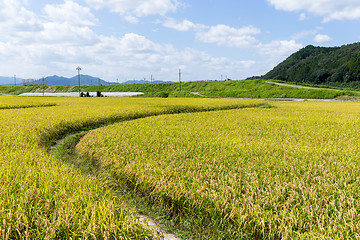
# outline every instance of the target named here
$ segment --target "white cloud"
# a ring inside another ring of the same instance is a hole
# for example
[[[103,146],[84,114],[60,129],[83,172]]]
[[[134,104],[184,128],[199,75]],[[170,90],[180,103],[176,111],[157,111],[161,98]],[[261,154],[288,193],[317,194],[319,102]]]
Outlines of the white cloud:
[[[303,32],[298,34],[288,41],[273,41],[266,44],[262,43],[253,36],[259,34],[260,34],[261,30],[252,26],[248,26],[241,28],[235,28],[225,25],[208,26],[199,24],[196,24],[186,20],[182,22],[177,22],[171,19],[163,23],[164,26],[181,31],[185,31],[194,30],[196,33],[196,38],[201,41],[207,43],[212,43],[223,46],[232,47],[252,49],[265,57],[266,61],[262,62],[261,66],[254,61],[233,61],[231,64],[235,64],[247,74],[246,76],[250,76],[255,74],[262,74],[272,68],[281,61],[282,61],[291,54],[303,47],[302,44],[295,42],[299,39],[311,35],[315,35],[319,29]],[[219,72],[227,72],[227,68],[230,64],[227,59],[225,58],[217,58],[205,64],[220,66],[220,68],[212,67]]]
[[[302,21],[306,20],[307,18],[307,17],[305,13],[301,13],[299,17],[299,20]]]
[[[188,20],[183,20],[181,23],[172,18],[168,18],[167,20],[163,22],[163,26],[169,28],[174,29],[180,31],[188,31],[192,30],[196,32],[196,39],[202,42],[207,43],[214,43],[220,45],[231,47],[235,47],[244,48],[257,45],[258,43],[257,39],[253,36],[261,32],[259,29],[252,26],[248,26],[240,28],[235,28],[225,25],[208,26],[201,24],[196,24]]]
[[[46,5],[44,9],[45,13],[47,14],[48,18],[55,22],[65,23],[64,22],[71,24],[75,26],[93,26],[98,21],[91,12],[89,8],[81,6],[79,4],[72,1],[66,0],[64,4],[56,5]]]
[[[133,24],[135,24],[139,22],[138,18],[131,15],[125,15],[124,18],[125,20]]]
[[[136,77],[148,74],[155,74],[157,79],[172,80],[178,79],[176,73],[180,65],[184,72],[184,80],[215,79],[222,73],[225,74],[226,72],[234,74],[238,78],[248,76],[244,74],[249,72],[251,66],[256,63],[253,61],[233,61],[223,57],[213,57],[206,53],[192,48],[186,48],[182,50],[175,49],[172,45],[166,45],[154,43],[143,36],[133,33],[129,33],[120,38],[102,37],[101,43],[94,46],[91,56],[99,56],[103,66],[109,69],[116,69],[115,71],[121,73],[127,77]]]
[[[263,55],[267,56],[272,62],[277,63],[294,52],[302,48],[302,44],[296,43],[296,40],[311,35],[315,35],[319,29],[300,33],[293,37],[293,39],[289,41],[275,41],[265,44],[262,43],[253,36],[259,34],[260,34],[261,30],[252,26],[248,26],[240,28],[235,28],[225,25],[208,26],[199,24],[196,24],[186,20],[182,22],[177,22],[173,19],[168,19],[168,21],[163,23],[164,26],[181,31],[196,30],[196,39],[205,43],[213,43],[221,46],[253,49]],[[243,61],[237,63],[239,66],[248,67],[255,65],[254,61]]]
[[[175,19],[169,18],[164,22],[163,21],[163,26],[180,31],[187,31],[191,30],[198,31],[207,28],[205,25],[201,24],[196,24],[192,22],[187,20],[183,20],[182,22],[177,22]]]
[[[315,36],[313,35],[317,34],[318,30],[306,30],[308,31],[304,31],[294,34],[292,37],[293,40],[298,40],[306,38],[310,36]]]
[[[35,14],[27,10],[19,4],[19,2],[15,0],[0,0],[0,33],[2,37],[10,38],[16,36],[20,36],[28,32],[39,31],[42,27],[40,22],[37,18]]]
[[[269,3],[279,10],[290,11],[305,11],[311,14],[322,17],[324,22],[327,22],[335,20],[351,20],[360,19],[360,1],[354,0],[300,0],[291,0],[293,1],[285,0],[268,0]]]
[[[318,43],[324,43],[333,41],[333,39],[327,35],[319,34],[318,34],[314,37],[314,41],[316,41]]]
[[[19,77],[34,78],[55,74],[67,76],[76,74],[76,66],[81,65],[83,73],[101,77],[107,80],[115,80],[120,74],[123,78],[140,78],[152,74],[158,79],[177,80],[177,70],[181,65],[184,70],[184,80],[205,79],[214,79],[223,74],[231,73],[236,78],[246,77],[254,61],[235,61],[222,57],[214,57],[205,52],[199,51],[192,48],[187,48],[180,50],[169,44],[158,44],[138,34],[132,33],[125,34],[121,37],[105,36],[96,34],[90,27],[96,23],[96,19],[88,9],[68,0],[60,5],[47,5],[44,9],[45,15],[41,16],[27,10],[16,1],[11,1],[1,2],[2,12],[8,14],[6,20],[0,19],[0,25],[6,27],[8,31],[1,30],[3,35],[0,41],[0,72],[4,75],[11,76],[15,74]],[[19,19],[17,13],[21,11],[23,13]],[[80,12],[79,17],[75,16],[75,12]],[[25,33],[18,30],[24,28]],[[27,26],[36,26],[31,28]]]
[[[359,3],[357,7],[356,5],[353,9],[351,6],[349,6],[345,8],[340,11],[336,11],[328,15],[324,20],[324,22],[327,22],[333,20],[341,20],[345,19],[350,20],[355,20],[360,19],[360,5]]]
[[[289,40],[291,41],[271,41],[273,42],[267,44],[263,44],[259,45],[260,52],[265,55],[276,56],[287,56],[292,53],[298,50],[303,47],[302,44],[297,43],[293,40]]]
[[[255,67],[257,69],[252,69],[254,70],[253,75],[261,75],[273,68],[281,62],[283,61],[289,56],[303,47],[302,44],[297,43],[294,39],[289,41],[273,41],[269,43],[265,44],[259,44],[257,49],[259,53],[260,54],[264,56],[262,61],[258,62]]]
[[[155,79],[170,80],[176,80],[179,66],[184,70],[184,80],[213,79],[219,79],[221,74],[233,79],[238,79],[260,73],[264,70],[258,63],[253,60],[236,61],[225,57],[215,57],[206,52],[191,48],[177,49],[172,44],[159,44],[139,34],[129,33],[119,37],[99,35],[92,28],[98,21],[93,14],[90,9],[72,1],[66,1],[62,4],[48,5],[44,8],[41,16],[24,8],[17,0],[0,0],[0,32],[3,36],[0,40],[0,71],[2,75],[24,77],[39,77],[56,74],[67,76],[72,76],[76,74],[76,66],[80,65],[83,69],[82,73],[101,77],[107,80],[114,80],[121,75],[120,81],[126,78],[141,78],[154,74]],[[268,44],[261,44],[254,36],[260,33],[260,29],[250,26],[235,28],[224,25],[208,26],[193,23],[187,20],[180,22],[168,19],[163,24],[181,31],[194,31],[197,39],[201,41],[229,47],[250,48],[265,55],[264,59],[273,61],[275,55],[278,59],[296,48],[298,44],[294,41],[281,41]],[[123,15],[136,19],[135,10],[133,9]]]
[[[196,33],[196,38],[201,41],[207,43],[215,43],[219,45],[224,45],[230,47],[237,47],[244,48],[255,45],[258,43],[257,39],[252,36],[258,34],[259,34],[260,30],[252,26],[249,26],[237,29],[238,28],[233,28],[226,25],[218,25],[210,27],[207,31],[200,31]]]
[[[164,15],[170,12],[174,12],[177,8],[178,4],[177,0],[86,0],[87,4],[92,7],[96,9],[108,8],[113,12],[119,13],[124,16],[126,20],[130,20],[130,22],[137,22],[137,18],[150,15]]]
[[[66,44],[75,46],[86,45],[90,45],[95,43],[99,41],[98,37],[90,28],[86,27],[77,27],[65,22],[65,23],[48,22],[43,24],[44,30],[38,33],[36,37],[33,36],[31,41],[33,41],[50,44],[60,44],[64,45]]]
[[[295,40],[292,40],[288,41],[273,41],[267,44],[259,44],[258,49],[259,53],[268,57],[268,59],[271,63],[271,65],[274,65],[278,63],[286,58],[291,54],[297,51],[303,47],[302,44],[296,43],[296,41]]]

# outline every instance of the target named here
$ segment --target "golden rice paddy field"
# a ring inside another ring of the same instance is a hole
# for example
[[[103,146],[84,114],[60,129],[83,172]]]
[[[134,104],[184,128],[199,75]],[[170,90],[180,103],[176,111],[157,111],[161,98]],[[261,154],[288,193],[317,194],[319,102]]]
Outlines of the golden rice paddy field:
[[[37,97],[14,97],[0,96],[0,234],[2,239],[150,239],[155,237],[132,216],[132,211],[113,190],[94,176],[85,174],[57,159],[48,153],[48,147],[57,139],[61,138],[64,134],[88,128],[95,128],[105,124],[153,115],[221,109],[244,108],[261,104],[257,101],[206,99],[139,99],[117,98],[59,98]],[[158,151],[154,145],[154,151]],[[132,154],[138,155],[138,151]],[[180,186],[184,183],[179,182]]]
[[[181,229],[195,233],[194,238],[203,239],[360,239],[360,104],[353,102],[272,102],[273,108],[248,108],[232,110],[157,116],[119,123],[92,131],[83,138],[77,146],[78,150],[100,164],[121,181],[125,181],[137,191],[149,196],[149,201],[166,209],[168,214]]]

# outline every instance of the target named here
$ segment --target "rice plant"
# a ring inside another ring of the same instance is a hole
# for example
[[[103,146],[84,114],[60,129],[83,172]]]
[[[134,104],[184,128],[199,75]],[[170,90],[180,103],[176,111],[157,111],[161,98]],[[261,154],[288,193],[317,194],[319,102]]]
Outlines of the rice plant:
[[[0,128],[0,235],[2,239],[148,239],[155,238],[152,233],[145,229],[133,216],[133,210],[122,201],[121,197],[94,176],[84,174],[49,155],[47,150],[54,140],[58,139],[67,133],[108,124],[114,122],[167,113],[207,110],[218,108],[234,108],[261,104],[255,101],[218,100],[164,99],[91,98],[85,99],[75,98],[25,97],[0,97]]]
[[[251,108],[223,111],[158,116],[115,124],[92,131],[81,140],[77,147],[80,152],[96,161],[120,180],[130,185],[137,191],[149,196],[154,203],[167,209],[169,214],[198,238],[217,239],[221,238],[304,239],[360,239],[360,193],[359,189],[360,169],[360,128],[360,104],[352,102],[279,102],[271,109]]]

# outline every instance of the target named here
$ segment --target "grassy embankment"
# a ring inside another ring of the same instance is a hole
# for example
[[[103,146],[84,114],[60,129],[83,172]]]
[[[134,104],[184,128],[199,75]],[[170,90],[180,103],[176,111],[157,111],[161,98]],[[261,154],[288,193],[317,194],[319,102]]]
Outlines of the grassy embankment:
[[[190,93],[193,92],[198,92],[209,97],[229,97],[252,98],[302,98],[325,99],[331,99],[344,96],[360,97],[360,92],[352,91],[349,88],[343,91],[339,91],[335,89],[326,89],[322,88],[316,89],[302,89],[293,87],[279,86],[268,83],[263,80],[245,80],[241,81],[209,81],[187,82],[182,83],[181,93],[179,90],[179,83],[169,83],[153,84],[153,96],[158,97],[168,96],[171,97],[201,97]],[[144,92],[146,97],[151,96],[151,84],[133,84],[131,85],[107,85],[101,86],[101,92]],[[26,92],[41,92],[43,88],[34,86],[0,87],[0,92],[10,94],[18,94]],[[67,86],[50,86],[45,90],[48,92],[76,92],[78,88]],[[98,91],[98,86],[82,86],[81,88],[83,92],[94,92]]]

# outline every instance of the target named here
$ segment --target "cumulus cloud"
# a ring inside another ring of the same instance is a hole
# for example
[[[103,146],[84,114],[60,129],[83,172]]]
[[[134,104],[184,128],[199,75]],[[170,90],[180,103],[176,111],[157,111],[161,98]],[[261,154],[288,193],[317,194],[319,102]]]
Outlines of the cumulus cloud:
[[[196,38],[200,41],[206,43],[213,43],[221,46],[241,48],[246,49],[250,49],[266,57],[267,62],[262,63],[262,68],[256,65],[256,61],[236,61],[236,65],[241,67],[241,69],[252,69],[253,72],[249,72],[248,75],[254,74],[254,72],[262,73],[273,67],[291,54],[303,47],[302,44],[295,42],[297,40],[310,35],[315,35],[319,29],[303,32],[293,36],[292,40],[274,41],[267,43],[262,43],[254,36],[261,33],[261,30],[252,26],[247,26],[240,28],[235,28],[225,25],[208,26],[194,23],[187,20],[180,22],[171,19],[163,23],[163,26],[178,30],[179,31],[185,31],[194,30]],[[216,61],[218,65],[225,69],[228,63],[223,58],[217,58]],[[207,62],[207,64],[214,63],[214,59],[211,63]],[[221,69],[217,69],[221,72]]]
[[[159,44],[139,34],[129,33],[117,37],[98,34],[91,28],[99,22],[89,8],[74,1],[67,0],[61,4],[49,4],[44,7],[41,16],[29,11],[16,0],[0,0],[0,32],[3,36],[0,40],[0,72],[4,75],[11,76],[15,74],[20,77],[40,77],[52,74],[68,76],[76,73],[75,66],[80,65],[83,69],[82,73],[101,77],[107,80],[115,80],[120,74],[123,78],[140,78],[152,74],[158,79],[167,80],[176,80],[178,67],[184,69],[184,80],[204,79],[219,79],[221,74],[226,75],[230,78],[235,79],[263,72],[258,70],[259,64],[252,60],[239,61],[223,57],[215,57],[205,52],[191,48],[179,49],[170,44]],[[207,26],[186,20],[179,22],[167,18],[163,23],[167,27],[182,31],[194,31],[195,37],[200,41],[230,47],[249,48],[264,55],[266,60],[275,56],[279,58],[299,47],[295,41],[280,41],[267,44],[262,44],[255,36],[261,32],[257,27],[249,26],[235,28],[225,25]],[[138,17],[134,8],[126,8],[130,11],[123,15]],[[131,1],[123,1],[130,4],[129,7],[133,6]],[[173,1],[161,1],[166,2],[176,3]],[[105,2],[97,0],[99,4]],[[113,1],[114,4],[122,1]],[[173,11],[169,7],[167,11]],[[142,3],[147,1],[138,1]]]
[[[87,4],[92,7],[96,9],[108,8],[112,11],[120,14],[124,16],[127,21],[133,22],[137,22],[137,18],[150,15],[164,15],[170,12],[174,12],[177,8],[178,4],[177,0],[86,0]]]
[[[148,74],[154,74],[157,79],[177,80],[177,70],[180,66],[184,71],[184,80],[199,80],[205,77],[209,79],[216,79],[219,75],[219,73],[230,72],[238,75],[235,77],[243,76],[245,70],[250,71],[250,67],[256,62],[250,61],[235,61],[222,57],[213,57],[205,52],[196,50],[192,48],[186,48],[183,50],[179,50],[168,44],[158,44],[140,35],[133,33],[129,33],[120,38],[108,37],[103,36],[100,43],[93,46],[92,49],[87,49],[86,54],[100,61],[103,66],[116,72],[122,73],[126,77],[135,77]],[[191,79],[186,77],[191,75]]]
[[[290,11],[304,11],[314,15],[322,17],[324,22],[327,22],[335,20],[351,20],[360,19],[360,1],[348,0],[294,0],[290,1],[286,0],[268,0],[269,3],[279,10]],[[303,16],[307,16],[302,12],[300,18],[303,18]]]
[[[302,21],[306,20],[307,18],[307,17],[305,13],[301,13],[299,17],[299,20]]]
[[[90,45],[95,43],[99,41],[98,37],[90,28],[86,27],[76,27],[68,23],[47,22],[43,24],[44,30],[39,32],[37,36],[32,36],[32,41],[35,41],[50,44],[60,44],[64,45],[67,44],[76,46],[85,45]]]
[[[0,30],[2,34],[0,41],[0,72],[4,75],[11,76],[15,74],[20,77],[35,78],[53,74],[68,76],[76,73],[76,66],[81,65],[83,73],[101,77],[107,80],[113,80],[120,75],[124,78],[138,78],[153,74],[157,79],[170,80],[177,80],[177,71],[180,66],[184,69],[184,80],[206,79],[216,79],[220,72],[224,74],[231,72],[236,79],[246,75],[254,63],[253,61],[235,61],[222,57],[214,57],[205,52],[196,50],[192,48],[177,49],[170,44],[158,44],[141,35],[134,33],[127,33],[120,37],[98,35],[90,28],[98,22],[89,9],[71,1],[66,1],[62,4],[48,5],[42,10],[45,15],[40,16],[24,8],[18,1],[12,0],[6,1],[0,1],[1,6],[0,11],[7,16],[0,15]],[[183,22],[189,28],[199,29],[203,27]]]
[[[298,40],[312,36],[315,36],[313,35],[317,34],[318,31],[316,30],[307,30],[305,31],[299,32],[293,35],[292,38],[292,39],[297,40]]]
[[[327,35],[319,34],[318,34],[314,37],[314,41],[316,41],[318,43],[325,43],[333,41],[333,39]]]
[[[66,0],[63,4],[47,5],[44,7],[45,19],[42,24],[44,29],[38,33],[37,36],[41,42],[49,44],[71,44],[76,46],[81,45],[87,45],[92,44],[98,41],[98,38],[94,32],[90,28],[98,23],[98,19],[92,14],[90,9],[72,1]]]
[[[19,2],[15,0],[0,0],[0,33],[3,39],[4,37],[8,38],[16,36],[20,36],[29,32],[38,31],[42,29],[41,23],[35,14],[29,11],[22,6],[21,6]]]
[[[303,45],[298,43],[297,44],[295,40],[292,40],[288,41],[273,41],[269,43],[265,44],[261,44],[258,46],[258,50],[260,54],[264,55],[267,59],[267,63],[266,64],[270,67],[268,68],[272,68],[280,62],[286,59],[288,56],[297,51],[303,47]]]
[[[281,41],[277,40],[269,43],[263,44],[259,44],[257,48],[258,53],[263,56],[263,60],[258,62],[255,67],[254,72],[260,73],[258,75],[264,74],[266,72],[273,68],[282,61],[283,61],[290,55],[302,48],[304,48],[302,44],[298,43],[294,40],[283,40]]]
[[[274,56],[288,56],[289,54],[294,52],[298,50],[303,47],[302,44],[297,43],[293,40],[289,40],[291,41],[273,41],[267,44],[263,44],[259,45],[260,52],[265,55]]]
[[[45,5],[44,11],[47,15],[49,19],[53,21],[62,23],[66,22],[75,26],[93,26],[98,21],[92,13],[90,9],[86,7],[80,6],[79,4],[72,1],[66,0],[64,4],[50,5]]]
[[[259,29],[252,26],[248,26],[241,28],[233,28],[229,26],[225,25],[217,25],[211,27],[205,31],[201,31],[196,33],[196,38],[201,41],[207,43],[215,43],[219,45],[223,45],[231,47],[243,47],[243,48],[255,45],[258,43],[257,39],[253,36],[260,33]]]
[[[167,20],[163,22],[163,26],[169,28],[174,29],[180,31],[188,31],[192,30],[197,31],[207,28],[205,25],[201,24],[196,24],[188,20],[184,20],[181,22],[177,22],[176,20],[172,18],[168,18]]]

